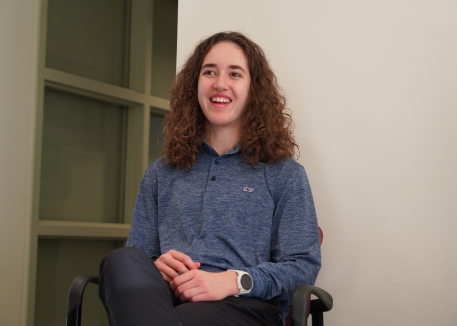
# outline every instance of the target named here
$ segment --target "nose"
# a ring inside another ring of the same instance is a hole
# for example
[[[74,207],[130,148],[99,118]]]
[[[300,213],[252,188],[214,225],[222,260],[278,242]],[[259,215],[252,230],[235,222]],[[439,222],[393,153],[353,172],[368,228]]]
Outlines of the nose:
[[[228,86],[227,87],[227,82],[224,76],[220,75],[217,79],[214,84],[214,88],[219,91],[222,90],[226,90]]]

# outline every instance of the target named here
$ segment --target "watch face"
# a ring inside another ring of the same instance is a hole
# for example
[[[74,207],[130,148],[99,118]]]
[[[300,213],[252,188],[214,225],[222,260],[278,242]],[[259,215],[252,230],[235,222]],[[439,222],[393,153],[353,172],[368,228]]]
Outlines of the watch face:
[[[249,275],[245,274],[244,274],[241,276],[240,283],[244,290],[249,290],[251,289],[253,284],[252,279]]]

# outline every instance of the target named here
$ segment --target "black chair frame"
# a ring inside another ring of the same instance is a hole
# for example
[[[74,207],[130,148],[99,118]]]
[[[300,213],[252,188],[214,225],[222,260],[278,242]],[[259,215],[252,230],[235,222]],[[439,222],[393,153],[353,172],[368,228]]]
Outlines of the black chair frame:
[[[296,288],[293,295],[291,310],[291,326],[307,326],[308,315],[311,314],[312,318],[312,326],[324,326],[323,313],[332,309],[333,305],[333,300],[331,295],[322,289],[315,286],[307,285],[301,285]],[[67,306],[67,326],[81,326],[82,308],[82,304],[84,291],[88,283],[98,284],[98,276],[82,275],[75,278],[70,287]],[[310,300],[310,294],[316,295],[317,299]]]

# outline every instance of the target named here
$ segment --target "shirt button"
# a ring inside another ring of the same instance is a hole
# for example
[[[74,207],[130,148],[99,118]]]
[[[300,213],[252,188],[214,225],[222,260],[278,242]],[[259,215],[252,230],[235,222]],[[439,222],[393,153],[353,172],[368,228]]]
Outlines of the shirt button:
[[[216,179],[216,176],[212,176],[211,179],[213,181],[217,180]]]
[[[218,165],[219,164],[219,160],[215,160],[215,164]]]

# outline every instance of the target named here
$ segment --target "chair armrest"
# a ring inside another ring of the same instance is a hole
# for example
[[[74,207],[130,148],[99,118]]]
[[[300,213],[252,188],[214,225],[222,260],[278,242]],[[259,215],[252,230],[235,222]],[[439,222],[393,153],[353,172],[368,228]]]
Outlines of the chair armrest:
[[[88,283],[98,284],[99,279],[98,276],[86,275],[80,275],[74,279],[70,287],[68,298],[67,309],[67,325],[80,325],[81,321],[81,308],[84,290]]]
[[[311,310],[317,310],[323,312],[331,310],[333,306],[333,299],[331,295],[322,289],[315,286],[307,285],[299,285],[295,290],[293,295],[291,313],[291,326],[306,326],[309,313],[309,305],[310,295],[313,294],[319,299],[316,300],[312,300],[313,305]]]

